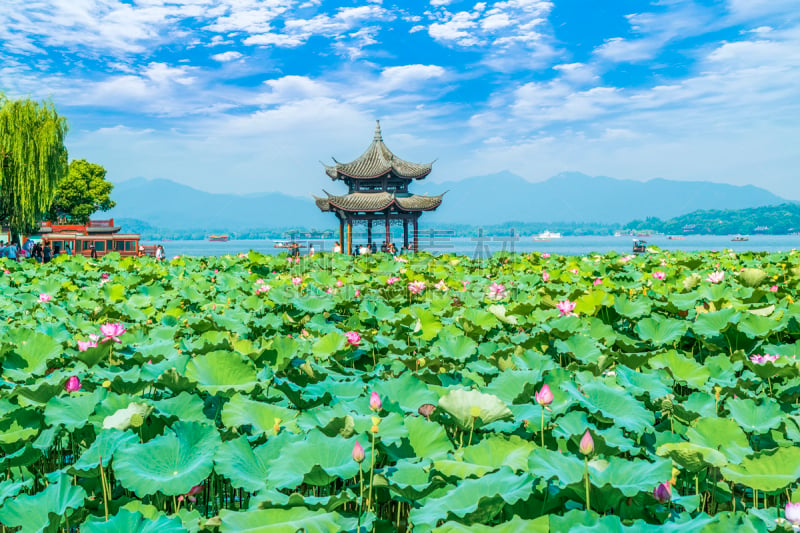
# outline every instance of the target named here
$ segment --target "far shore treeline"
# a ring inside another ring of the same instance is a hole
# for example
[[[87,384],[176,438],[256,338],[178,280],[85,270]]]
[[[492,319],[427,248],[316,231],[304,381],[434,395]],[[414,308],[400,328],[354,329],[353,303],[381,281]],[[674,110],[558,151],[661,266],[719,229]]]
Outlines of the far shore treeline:
[[[419,225],[422,232],[434,231],[443,233],[451,237],[471,237],[481,232],[487,236],[509,235],[513,232],[520,236],[530,236],[546,231],[557,232],[567,236],[610,236],[617,232],[631,233],[644,232],[664,233],[670,235],[725,235],[744,234],[784,235],[800,231],[800,204],[787,203],[779,205],[735,210],[701,210],[667,220],[652,218],[636,220],[624,225],[613,224],[562,222],[523,223],[513,222],[485,226],[456,224]],[[280,227],[274,228],[244,228],[214,227],[179,230],[153,226],[138,219],[119,219],[128,230],[141,234],[147,240],[171,239],[176,240],[198,240],[206,238],[209,233],[228,233],[232,238],[241,239],[335,238],[335,228]]]

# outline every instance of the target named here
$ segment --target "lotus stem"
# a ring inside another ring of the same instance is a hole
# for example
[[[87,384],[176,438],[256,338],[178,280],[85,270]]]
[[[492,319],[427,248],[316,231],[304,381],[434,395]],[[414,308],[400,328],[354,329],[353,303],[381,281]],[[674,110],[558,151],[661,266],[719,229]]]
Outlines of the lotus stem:
[[[545,447],[544,438],[544,406],[542,406],[541,419],[541,447],[543,448]]]
[[[372,508],[373,505],[372,496],[374,481],[375,450],[375,434],[373,431],[372,436],[372,447],[371,454],[370,475],[370,479],[367,504],[368,502],[368,508]]]
[[[585,492],[586,510],[589,511],[591,510],[590,497],[590,483],[588,465],[588,456],[584,456],[584,460],[585,466],[584,470]]]
[[[363,511],[363,495],[364,491],[363,482],[363,472],[359,463],[359,488],[358,511],[358,528],[360,533],[360,528],[361,518]]]
[[[758,509],[758,493],[757,489],[753,488],[753,503],[754,509]]]
[[[468,445],[466,446],[470,446],[471,444],[471,440],[474,428],[475,420],[475,419],[473,416],[471,423],[470,431],[468,441]]]
[[[99,466],[100,470],[101,482],[103,494],[103,498],[105,518],[106,523],[109,520],[108,503],[109,492],[110,488],[108,490],[106,484],[106,479],[103,466],[102,457],[101,457]]]

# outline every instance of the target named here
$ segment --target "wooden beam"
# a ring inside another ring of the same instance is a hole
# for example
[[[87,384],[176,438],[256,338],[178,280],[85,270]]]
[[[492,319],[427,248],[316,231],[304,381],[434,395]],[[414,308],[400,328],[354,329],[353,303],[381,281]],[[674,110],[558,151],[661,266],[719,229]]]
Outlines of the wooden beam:
[[[352,250],[352,222],[348,217],[347,224],[347,251],[348,255],[352,255],[353,251]]]
[[[386,236],[385,238],[387,246],[391,241],[390,216],[387,214],[385,218],[385,228]]]
[[[414,252],[418,252],[418,217],[413,218],[413,250]]]

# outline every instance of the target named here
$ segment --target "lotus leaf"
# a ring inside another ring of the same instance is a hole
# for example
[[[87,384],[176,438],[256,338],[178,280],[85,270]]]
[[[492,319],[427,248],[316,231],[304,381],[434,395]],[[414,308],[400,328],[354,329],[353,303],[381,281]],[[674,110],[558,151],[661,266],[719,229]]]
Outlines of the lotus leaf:
[[[255,365],[251,362],[235,352],[215,351],[194,358],[187,362],[185,376],[189,379],[197,382],[200,390],[214,394],[233,390],[238,391],[249,392],[257,385]]]
[[[774,453],[766,452],[761,452],[752,457],[744,458],[740,464],[730,465],[721,470],[723,477],[727,480],[742,484],[753,489],[769,492],[779,491],[796,482],[800,477],[800,448],[794,447],[784,447],[777,449]]]
[[[0,509],[0,522],[7,526],[14,527],[21,527],[22,533],[37,533],[44,530],[54,524],[59,525],[63,516],[68,514],[69,510],[79,509],[83,506],[87,494],[83,488],[71,484],[68,476],[60,474],[55,481],[40,492],[33,495],[23,494],[7,500]]]
[[[89,533],[111,533],[126,532],[149,533],[184,533],[188,530],[183,526],[182,521],[178,518],[169,518],[163,515],[156,518],[146,518],[139,512],[133,512],[126,509],[122,509],[107,522],[98,518],[91,519],[83,523],[80,530]]]
[[[244,512],[236,512],[225,510],[220,514],[221,524],[220,533],[274,533],[295,532],[300,530],[310,533],[336,533],[356,528],[356,518],[346,518],[336,512],[325,512],[324,510],[312,511],[302,507],[295,507],[290,509],[269,509]]]
[[[213,467],[213,460],[216,450],[220,444],[220,438],[213,426],[192,422],[179,421],[172,425],[167,433],[143,444],[129,443],[118,448],[114,456],[115,471],[122,485],[141,497],[159,492],[169,496],[185,494],[194,486],[202,482],[209,474]]]
[[[764,433],[780,425],[783,420],[783,414],[778,404],[774,400],[766,399],[759,404],[750,399],[741,399],[735,398],[726,402],[726,406],[730,412],[731,416],[745,431],[759,434]]]
[[[495,421],[513,417],[507,405],[494,395],[487,394],[472,390],[453,390],[438,400],[439,407],[451,415],[457,424],[463,429],[477,428]]]

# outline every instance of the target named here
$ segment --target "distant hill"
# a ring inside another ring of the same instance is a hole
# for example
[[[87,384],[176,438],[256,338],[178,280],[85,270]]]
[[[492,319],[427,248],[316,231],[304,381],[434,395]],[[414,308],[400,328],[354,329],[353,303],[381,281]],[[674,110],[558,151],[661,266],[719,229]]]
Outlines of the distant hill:
[[[154,227],[181,230],[235,231],[239,229],[258,227],[263,228],[301,226],[308,228],[331,228],[337,224],[330,214],[321,213],[310,198],[301,198],[278,193],[267,193],[247,195],[215,194],[201,191],[164,179],[147,180],[142,178],[136,178],[115,184],[112,196],[117,205],[107,216],[123,219],[138,219]]]
[[[647,217],[670,218],[702,209],[737,209],[785,203],[787,200],[755,186],[737,186],[707,182],[654,179],[644,182],[603,177],[592,177],[578,173],[563,173],[542,182],[530,182],[510,172],[502,172],[497,174],[468,178],[457,182],[423,183],[415,188],[435,193],[449,190],[441,207],[426,219],[428,223],[496,224],[512,220],[523,222],[567,221],[572,222],[622,223]]]
[[[422,218],[424,226],[463,224],[478,226],[497,225],[512,221],[520,223],[542,223],[555,226],[556,222],[619,224],[648,217],[671,218],[701,209],[737,209],[786,203],[786,200],[755,186],[736,186],[706,182],[691,182],[656,179],[645,182],[588,176],[577,173],[563,173],[543,182],[532,183],[508,171],[492,175],[469,178],[456,182],[437,183],[425,181],[412,184],[412,192],[436,194],[449,190],[440,209]],[[165,179],[148,180],[137,178],[116,184],[112,196],[118,205],[107,214],[114,218],[139,220],[164,234],[165,230],[202,232],[236,232],[272,228],[335,229],[337,225],[334,215],[319,212],[310,195],[322,192],[310,190],[307,198],[271,193],[244,195],[206,193]]]
[[[626,225],[624,229],[637,230],[648,230],[657,231],[669,234],[681,234],[685,233],[726,235],[735,234],[785,234],[795,232],[800,232],[800,205],[793,203],[781,204],[783,205],[735,210],[703,210],[694,212],[664,221],[652,218],[634,221]]]

